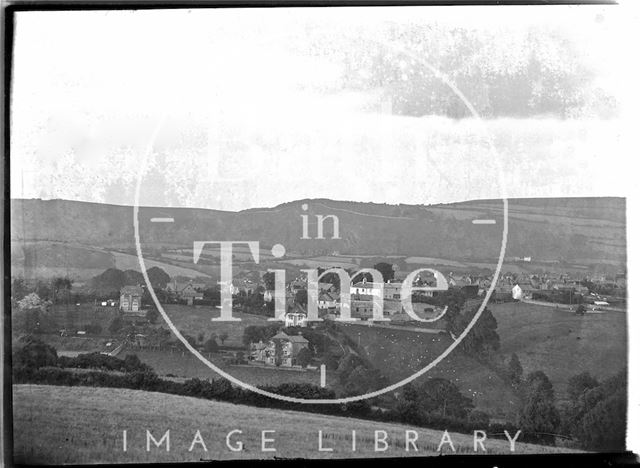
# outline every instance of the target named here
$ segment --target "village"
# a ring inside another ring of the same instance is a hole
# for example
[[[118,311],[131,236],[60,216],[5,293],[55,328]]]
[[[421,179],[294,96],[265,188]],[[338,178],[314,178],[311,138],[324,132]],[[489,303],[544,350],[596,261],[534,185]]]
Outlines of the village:
[[[241,315],[244,321],[208,337],[192,328],[184,333],[189,343],[200,352],[221,357],[226,365],[303,370],[317,370],[321,361],[317,343],[310,343],[310,334],[320,326],[318,333],[329,334],[329,328],[319,325],[324,322],[341,322],[341,312],[347,307],[351,320],[349,326],[364,326],[438,334],[444,331],[437,320],[445,311],[438,303],[437,297],[440,291],[420,290],[419,286],[433,286],[436,280],[432,274],[421,274],[413,281],[412,311],[428,323],[414,321],[406,312],[400,295],[404,278],[388,264],[377,264],[385,273],[385,283],[374,283],[370,274],[357,274],[349,286],[350,304],[341,305],[340,282],[336,275],[326,275],[318,284],[317,310],[320,322],[309,320],[307,282],[303,274],[286,283],[285,298],[285,313],[282,321],[274,322],[276,301],[273,280],[267,273],[253,272],[238,276],[227,286],[214,285],[202,278],[170,277],[164,271],[156,272],[154,290],[164,309],[171,311],[168,315],[180,325],[192,312],[200,317],[213,317],[220,310],[220,288],[229,287],[232,295],[234,315]],[[177,351],[182,346],[168,331],[141,277],[137,277],[137,283],[122,286],[117,293],[94,298],[92,308],[80,302],[69,305],[70,287],[67,293],[67,303],[64,307],[59,303],[65,292],[58,293],[55,309],[67,311],[55,324],[49,324],[49,334],[56,328],[60,338],[100,336],[105,338],[95,351],[114,356],[126,349]],[[580,277],[568,274],[518,274],[508,272],[500,274],[488,303],[523,302],[579,314],[617,312],[625,310],[626,280],[624,273],[608,277]],[[493,279],[490,275],[456,274],[451,272],[446,275],[447,288],[461,292],[467,300],[479,302],[484,299]],[[37,307],[27,305],[29,318],[25,326],[33,331],[45,332],[47,320],[41,320],[38,311],[46,315],[53,305],[52,300],[42,300]],[[333,357],[338,360],[351,350],[342,345]],[[203,318],[202,331],[211,328],[210,319]],[[267,330],[261,334],[246,332],[249,327]],[[97,326],[91,318],[107,317]],[[382,308],[381,314],[374,311],[377,306]]]

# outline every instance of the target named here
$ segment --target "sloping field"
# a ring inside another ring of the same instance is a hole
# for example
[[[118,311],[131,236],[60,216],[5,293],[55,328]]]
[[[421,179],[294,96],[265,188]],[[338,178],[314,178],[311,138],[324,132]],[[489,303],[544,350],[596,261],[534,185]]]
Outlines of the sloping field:
[[[21,463],[47,464],[161,462],[196,461],[203,459],[221,459],[291,457],[322,458],[370,457],[419,455],[423,456],[436,455],[443,432],[400,425],[290,411],[251,407],[158,393],[132,390],[82,387],[62,387],[35,385],[16,385],[13,392],[15,462]],[[473,436],[450,433],[457,453],[473,453]],[[561,452],[565,450],[515,442],[515,453]],[[151,442],[150,451],[146,451],[146,433],[148,429],[157,441],[169,429],[170,451],[164,446],[157,448]],[[389,447],[385,452],[374,452],[374,430],[387,430]],[[485,444],[488,453],[509,453],[508,440],[488,439]],[[417,431],[416,451],[405,451],[406,429]],[[275,440],[266,446],[276,448],[275,452],[261,452],[261,431],[276,431],[265,436]],[[243,432],[231,435],[231,445],[242,440],[243,450],[233,453],[227,446],[225,440],[228,433],[236,429]],[[334,452],[318,452],[318,431],[323,431],[323,447],[334,447]],[[198,429],[207,450],[199,442],[189,451]],[[352,431],[356,431],[356,452],[351,451]],[[123,430],[127,431],[127,452],[123,451]],[[441,452],[452,453],[446,443]]]
[[[562,401],[566,396],[566,385],[571,376],[587,371],[599,380],[610,377],[627,365],[627,340],[626,313],[613,312],[580,316],[565,310],[524,303],[489,304],[490,309],[497,321],[501,344],[500,354],[507,360],[513,352],[518,355],[525,374],[539,370],[545,372],[553,383],[557,398]],[[452,342],[448,335],[429,335],[377,328],[345,326],[343,328],[360,347],[368,358],[394,383],[422,369],[440,354]],[[444,377],[455,383],[464,395],[472,398],[477,408],[500,418],[512,417],[517,408],[518,399],[511,386],[502,380],[494,370],[466,355],[455,351],[421,378]]]
[[[566,310],[524,303],[507,303],[503,304],[491,304],[490,308],[497,320],[502,352],[507,357],[514,353],[518,355],[525,373],[541,369],[548,375],[554,385],[557,396],[561,399],[565,398],[567,380],[573,375],[587,371],[599,380],[612,376],[627,365],[627,326],[626,313],[616,312],[578,316]]]

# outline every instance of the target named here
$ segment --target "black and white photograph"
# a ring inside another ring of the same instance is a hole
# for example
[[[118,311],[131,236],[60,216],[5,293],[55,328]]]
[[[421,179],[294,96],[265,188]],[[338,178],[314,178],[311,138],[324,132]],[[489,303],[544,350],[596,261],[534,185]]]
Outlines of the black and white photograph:
[[[185,6],[23,7],[18,3],[6,15],[5,57],[6,121],[4,265],[4,447],[7,464],[29,465],[162,463],[245,460],[427,459],[467,456],[621,454],[640,450],[639,384],[630,382],[634,369],[631,290],[632,194],[638,183],[632,160],[637,159],[637,46],[640,10],[627,4],[535,5],[461,5]]]

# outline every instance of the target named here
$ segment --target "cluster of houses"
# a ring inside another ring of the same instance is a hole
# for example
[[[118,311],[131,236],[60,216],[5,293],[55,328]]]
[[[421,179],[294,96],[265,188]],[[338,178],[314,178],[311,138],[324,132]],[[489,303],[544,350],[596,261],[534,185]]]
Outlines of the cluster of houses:
[[[323,319],[334,320],[338,318],[342,307],[348,307],[352,318],[363,320],[368,320],[374,318],[374,300],[381,297],[383,318],[395,317],[399,319],[404,310],[402,304],[401,297],[402,281],[389,281],[385,283],[368,282],[366,278],[361,281],[350,285],[350,303],[341,305],[340,292],[334,284],[318,282],[318,316]],[[286,295],[287,312],[285,316],[285,327],[307,327],[307,312],[305,308],[294,300],[298,291],[306,289],[306,281],[301,278],[297,278],[288,284]],[[413,308],[415,312],[422,316],[434,313],[434,307],[425,303],[414,303]],[[274,295],[272,291],[264,291],[264,302],[271,302]],[[417,291],[416,293],[425,297],[433,297],[433,291]],[[419,277],[413,285],[416,286],[429,284]]]
[[[596,303],[596,305],[604,305],[607,298],[589,289],[585,284],[585,278],[580,279],[572,277],[568,274],[520,275],[508,273],[500,275],[491,299],[496,302],[502,302],[514,300],[545,300],[553,302],[584,303]],[[626,275],[619,274],[612,278],[601,277],[597,278],[586,278],[594,287],[612,292],[614,297],[608,299],[616,302],[616,296],[623,298],[626,292]],[[479,295],[488,290],[490,284],[489,279],[481,279],[477,282],[480,286]]]

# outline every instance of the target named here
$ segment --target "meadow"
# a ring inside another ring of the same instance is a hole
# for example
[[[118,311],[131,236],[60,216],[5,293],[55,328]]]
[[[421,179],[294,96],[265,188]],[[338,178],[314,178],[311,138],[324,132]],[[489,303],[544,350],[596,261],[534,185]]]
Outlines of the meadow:
[[[49,464],[169,462],[285,457],[290,458],[348,458],[353,457],[424,456],[439,455],[437,448],[443,432],[403,425],[284,410],[274,410],[138,390],[34,385],[15,385],[13,389],[14,445],[14,461],[18,463]],[[473,453],[472,435],[450,433],[457,454]],[[568,451],[560,448],[539,446],[516,442],[515,453],[558,453]],[[152,445],[150,451],[146,451],[146,433],[148,429],[157,440],[170,429],[170,450]],[[486,453],[510,453],[507,438],[485,440]],[[389,449],[383,452],[374,452],[374,430],[384,430],[388,433]],[[242,440],[243,450],[233,453],[226,445],[225,436],[235,428],[243,432],[231,437],[232,444]],[[261,434],[262,430],[274,430],[267,436],[273,439],[274,452],[261,452]],[[405,451],[406,430],[417,431],[416,451]],[[323,447],[333,447],[333,452],[318,452],[318,433],[323,430]],[[198,429],[205,445],[195,444],[193,451],[189,450]],[[351,450],[352,431],[356,431],[356,451]],[[127,451],[123,450],[123,430],[127,430]],[[448,444],[443,444],[442,454],[453,454]]]
[[[497,321],[501,344],[500,357],[507,361],[513,353],[517,353],[525,374],[539,370],[545,372],[553,384],[557,399],[561,401],[566,399],[567,383],[570,377],[586,370],[600,381],[611,376],[627,365],[626,313],[615,312],[578,316],[565,310],[524,303],[489,304],[490,309]],[[377,328],[344,326],[343,328],[371,361],[393,382],[409,376],[421,369],[442,353],[451,342],[451,337],[444,335],[429,335]],[[455,351],[418,380],[434,377],[444,377],[455,383],[463,394],[473,399],[477,409],[484,411],[499,419],[514,418],[518,407],[518,396],[511,385],[503,380],[493,368],[463,353]]]
[[[498,332],[501,338],[501,351],[507,357],[513,353],[517,354],[525,372],[541,370],[547,374],[554,385],[557,396],[561,399],[566,398],[566,385],[570,376],[587,371],[600,380],[611,376],[627,365],[627,314],[620,312],[609,312],[602,314],[588,314],[580,316],[566,310],[524,303],[490,304],[490,308],[498,323]]]
[[[320,372],[311,370],[302,371],[282,369],[273,367],[253,365],[234,365],[226,364],[222,354],[206,354],[202,354],[218,367],[243,382],[256,386],[261,386],[265,385],[274,386],[284,383],[306,383],[316,385],[320,385]],[[121,358],[127,354],[136,354],[141,361],[149,365],[161,376],[173,376],[181,378],[198,378],[203,379],[220,378],[219,374],[211,369],[188,351],[180,349],[176,351],[128,350],[121,354]],[[336,378],[333,372],[327,370],[326,379],[327,388],[331,388],[335,383]]]
[[[200,333],[204,334],[206,340],[213,334],[219,336],[223,334],[228,336],[222,344],[219,338],[217,342],[226,346],[244,347],[243,340],[244,329],[249,326],[254,325],[265,326],[272,323],[266,320],[270,317],[247,314],[234,310],[233,317],[241,319],[241,321],[235,322],[212,322],[211,319],[220,315],[220,309],[214,308],[210,306],[190,306],[175,304],[164,304],[163,308],[171,320],[178,329],[196,338]],[[159,323],[166,327],[166,325],[160,316]]]

